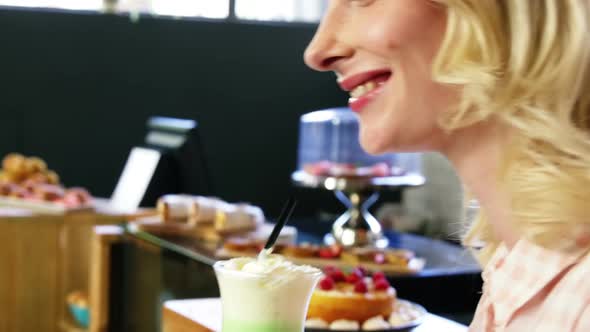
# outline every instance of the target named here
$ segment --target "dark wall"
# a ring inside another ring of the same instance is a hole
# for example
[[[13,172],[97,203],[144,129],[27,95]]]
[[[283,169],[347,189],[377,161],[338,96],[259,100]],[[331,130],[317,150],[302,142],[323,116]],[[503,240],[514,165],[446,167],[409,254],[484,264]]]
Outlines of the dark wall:
[[[16,151],[41,156],[61,174],[65,185],[84,185],[98,196],[110,197],[131,146],[142,142],[145,131],[145,121],[151,114],[195,119],[199,122],[217,193],[229,201],[249,201],[261,205],[275,214],[290,189],[289,176],[296,163],[298,117],[303,113],[327,107],[343,105],[347,99],[338,89],[333,75],[313,72],[303,64],[302,54],[316,27],[308,25],[275,25],[179,20],[145,17],[134,23],[124,16],[5,10],[0,10],[0,108],[2,115],[0,126],[0,154]]]

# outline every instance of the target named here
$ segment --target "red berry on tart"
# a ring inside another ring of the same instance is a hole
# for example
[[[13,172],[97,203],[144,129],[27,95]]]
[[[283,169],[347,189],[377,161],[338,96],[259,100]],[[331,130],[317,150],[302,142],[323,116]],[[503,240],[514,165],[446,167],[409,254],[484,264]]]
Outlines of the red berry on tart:
[[[380,271],[376,272],[375,272],[372,277],[374,282],[375,281],[376,281],[380,279],[386,279],[386,277],[384,273]]]
[[[359,280],[354,286],[354,292],[357,293],[364,294],[368,292],[368,288],[366,283],[362,280]]]
[[[385,291],[389,289],[391,287],[389,283],[386,279],[377,279],[374,283],[375,290],[381,291]]]
[[[335,282],[331,277],[327,276],[323,278],[322,278],[319,283],[319,287],[321,290],[328,291],[334,289],[335,285]]]
[[[346,277],[344,273],[340,270],[336,269],[328,274],[334,281],[339,282],[344,282],[346,279]]]
[[[355,273],[352,273],[348,275],[347,274],[345,282],[352,284],[356,284],[359,280],[360,281],[362,277]]]

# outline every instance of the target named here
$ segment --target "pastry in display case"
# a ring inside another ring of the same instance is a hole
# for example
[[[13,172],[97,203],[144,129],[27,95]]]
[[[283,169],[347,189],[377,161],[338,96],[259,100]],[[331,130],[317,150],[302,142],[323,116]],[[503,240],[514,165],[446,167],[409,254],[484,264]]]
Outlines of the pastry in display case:
[[[67,188],[61,184],[59,175],[54,171],[48,168],[47,164],[43,159],[36,157],[29,157],[16,153],[10,153],[3,158],[0,173],[0,205],[5,206],[26,208],[39,213],[63,213],[74,210],[89,209],[93,207],[93,199],[91,195],[85,188],[79,187]]]
[[[259,207],[244,203],[232,204],[215,197],[210,197],[186,195],[164,195],[158,199],[157,206],[157,210],[160,217],[164,222],[185,221],[189,225],[206,225],[213,226],[216,231],[222,234],[228,234],[252,231],[265,221],[264,213]]]
[[[361,266],[368,271],[383,272],[389,275],[411,275],[422,271],[426,262],[424,258],[418,256],[412,251],[404,249],[384,248],[364,248],[344,247],[336,244],[328,245],[319,245],[307,243],[287,243],[279,241],[275,246],[273,252],[286,257],[290,261],[300,265],[310,265],[322,268],[327,267],[335,267],[345,269],[357,266]],[[216,255],[218,259],[224,259],[242,257],[256,257],[265,245],[265,240],[247,239],[240,237],[232,237],[225,239],[222,247],[218,250]]]
[[[266,222],[265,214],[260,207],[246,203],[230,203],[219,198],[194,195],[178,194],[168,194],[162,196],[158,199],[156,209],[158,213],[153,217],[143,218],[133,222],[134,227],[144,231],[162,235],[186,237],[209,241],[220,241],[230,237],[238,236],[247,241],[264,239],[269,235],[272,229],[272,224]],[[286,227],[281,237],[293,242],[297,233],[293,227]]]
[[[363,150],[359,142],[359,125],[357,115],[347,108],[337,108],[307,113],[300,118],[298,155],[298,170],[314,176],[345,178],[372,178],[398,176],[409,174],[420,174],[420,161],[405,154],[390,153],[381,155],[370,155]]]
[[[378,199],[379,191],[386,190],[399,190],[406,187],[421,186],[425,181],[421,171],[421,153],[390,153],[379,155],[370,155],[363,150],[359,141],[359,123],[357,115],[348,108],[333,108],[304,114],[300,119],[297,169],[292,175],[292,182],[299,186],[334,191],[335,196],[349,209],[334,222],[331,234],[326,234],[325,243],[335,243],[345,246],[387,247],[388,241],[384,236],[379,223],[367,209]]]

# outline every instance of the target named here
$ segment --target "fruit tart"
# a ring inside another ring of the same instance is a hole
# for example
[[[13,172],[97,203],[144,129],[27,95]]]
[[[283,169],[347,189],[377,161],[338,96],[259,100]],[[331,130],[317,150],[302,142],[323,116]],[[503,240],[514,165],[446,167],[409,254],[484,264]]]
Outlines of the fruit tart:
[[[347,274],[335,267],[329,267],[324,270],[324,275],[312,295],[308,311],[308,318],[322,320],[329,324],[335,321],[342,320],[356,321],[362,324],[369,319],[380,316],[386,319],[392,314],[396,300],[396,290],[391,286],[382,272],[377,272],[371,275],[363,267],[357,267]]]

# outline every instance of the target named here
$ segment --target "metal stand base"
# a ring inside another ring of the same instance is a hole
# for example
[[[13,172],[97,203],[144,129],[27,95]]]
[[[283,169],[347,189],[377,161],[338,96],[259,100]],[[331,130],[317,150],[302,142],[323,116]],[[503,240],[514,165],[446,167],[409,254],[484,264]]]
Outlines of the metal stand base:
[[[368,197],[358,192],[351,192],[345,193],[341,191],[335,191],[335,195],[342,203],[348,207],[348,210],[339,217],[334,223],[332,229],[332,233],[325,236],[324,241],[327,244],[338,244],[347,247],[372,247],[383,248],[387,247],[389,243],[388,239],[384,237],[380,223],[377,220],[367,209],[378,200],[379,193],[371,193]]]
[[[331,234],[327,234],[324,239],[325,244],[338,244],[348,247],[373,247],[384,248],[388,246],[388,239],[384,237],[380,224],[367,209],[378,200],[378,190],[391,189],[398,190],[407,187],[414,187],[423,185],[426,179],[420,174],[410,173],[397,176],[366,178],[327,177],[309,174],[302,170],[298,170],[292,174],[292,180],[296,185],[309,188],[315,188],[334,191],[337,198],[349,209],[334,222]]]

